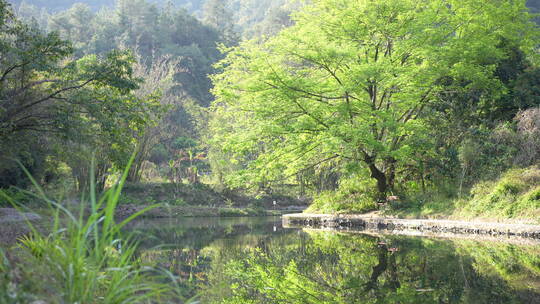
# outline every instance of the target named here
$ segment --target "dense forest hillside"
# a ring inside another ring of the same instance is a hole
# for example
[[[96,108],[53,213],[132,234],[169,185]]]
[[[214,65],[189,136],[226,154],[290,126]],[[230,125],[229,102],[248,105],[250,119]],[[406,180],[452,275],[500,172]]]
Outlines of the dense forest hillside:
[[[119,50],[130,53],[130,73],[136,82],[132,88],[133,94],[143,99],[150,97],[162,107],[154,112],[145,111],[148,119],[139,127],[132,125],[123,133],[117,133],[108,144],[104,136],[82,136],[81,130],[75,131],[75,122],[63,122],[61,131],[54,127],[55,133],[48,133],[45,142],[37,143],[34,138],[41,132],[33,130],[15,133],[21,145],[13,151],[2,144],[3,156],[18,158],[28,155],[23,162],[37,178],[49,174],[58,175],[47,169],[47,162],[73,163],[68,167],[77,180],[88,174],[84,165],[80,169],[73,164],[80,161],[87,162],[93,150],[105,151],[99,147],[104,144],[111,148],[99,158],[103,169],[96,172],[102,181],[109,169],[126,161],[125,152],[132,149],[137,142],[140,152],[129,178],[133,182],[140,179],[142,163],[149,158],[168,175],[186,165],[180,160],[188,154],[187,150],[198,154],[195,149],[198,134],[192,112],[208,106],[212,99],[210,92],[211,83],[207,76],[215,71],[211,65],[222,57],[217,47],[221,43],[235,43],[225,39],[222,33],[210,25],[206,25],[182,9],[172,6],[159,8],[143,0],[120,0],[112,7],[95,12],[86,4],[77,4],[67,10],[44,15],[38,25],[31,10],[25,13],[22,6],[19,12],[31,25],[25,30],[38,37],[20,37],[24,40],[42,39],[49,36],[65,40],[66,50],[61,54],[85,62],[90,58],[106,58]],[[11,178],[5,184],[18,184],[17,165],[13,164],[0,168],[5,178]],[[65,146],[78,147],[74,154],[64,155],[60,152]],[[59,55],[53,54],[56,64],[61,64]],[[59,114],[51,114],[54,120],[61,119]],[[17,54],[17,45],[10,51]],[[77,181],[78,189],[85,184]],[[169,166],[169,160],[175,164]]]
[[[51,12],[56,12],[67,9],[77,3],[83,3],[89,5],[94,10],[98,10],[103,7],[114,7],[116,0],[10,0],[11,3],[17,6],[24,5],[32,5],[40,8],[44,8]],[[202,7],[204,0],[149,0],[149,2],[164,5],[169,2],[179,6],[181,6],[192,12],[199,11]]]
[[[147,4],[155,4],[158,8],[169,7],[173,6],[186,9],[191,14],[202,20],[208,21],[222,27],[230,27],[239,35],[250,37],[263,34],[273,34],[282,27],[275,24],[290,25],[289,12],[300,7],[298,0],[289,1],[285,0],[148,0]],[[77,4],[86,4],[93,11],[97,11],[103,8],[110,9],[118,5],[119,0],[56,0],[52,1],[36,0],[10,0],[20,16],[30,16],[39,20],[47,19],[44,15],[55,14],[69,9]],[[138,6],[137,2],[132,2],[131,6]],[[216,12],[220,16],[216,19]],[[231,23],[228,25],[222,22]]]
[[[213,100],[209,75],[217,72],[212,65],[222,58],[218,45],[233,46],[237,44],[244,30],[246,35],[272,34],[290,24],[289,13],[293,6],[281,7],[282,1],[231,1],[227,3],[210,0],[203,4],[198,2],[190,8],[202,9],[197,18],[185,9],[187,2],[173,1],[118,0],[106,2],[89,1],[73,4],[68,1],[30,1],[14,2],[14,12],[32,28],[67,40],[74,59],[81,59],[91,56],[103,57],[116,50],[129,50],[134,56],[134,73],[143,83],[138,87],[137,95],[148,94],[158,96],[159,102],[166,112],[161,111],[149,115],[155,125],[144,132],[132,131],[141,152],[137,158],[129,180],[138,181],[141,177],[143,164],[152,168],[150,175],[175,180],[188,176],[196,176],[195,172],[208,172],[208,162],[203,155],[207,148],[201,140],[208,117],[207,108]],[[74,162],[88,158],[89,154],[80,152],[95,150],[100,141],[90,145],[88,137],[53,136],[43,143],[37,145],[30,131],[19,135],[18,140],[25,143],[20,149],[12,151],[2,146],[4,156],[18,158],[22,155],[29,155],[23,162],[36,176],[58,175],[47,168],[47,161],[66,163],[67,159],[58,152],[66,145],[70,146],[77,142],[83,146],[76,154]],[[108,156],[103,155],[103,169],[96,173],[106,176],[111,168],[123,164],[121,155],[133,144],[127,139],[121,144],[115,144]],[[18,184],[18,170],[8,164],[0,170],[12,178],[3,185]],[[67,166],[77,178],[86,171]],[[66,133],[71,125],[66,125]],[[233,15],[239,20],[232,20]]]

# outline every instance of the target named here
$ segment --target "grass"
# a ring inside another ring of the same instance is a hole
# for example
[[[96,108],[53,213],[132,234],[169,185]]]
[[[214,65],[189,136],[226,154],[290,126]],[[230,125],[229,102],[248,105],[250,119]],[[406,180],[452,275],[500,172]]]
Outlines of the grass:
[[[340,179],[338,190],[332,191],[324,191],[315,195],[313,202],[306,211],[310,213],[339,214],[359,214],[369,212],[377,209],[376,198],[377,194],[375,190],[377,185],[374,180],[370,178],[366,178],[364,174],[357,174]]]
[[[172,278],[169,273],[143,265],[136,255],[137,245],[130,237],[124,236],[121,230],[128,223],[154,206],[148,207],[120,222],[115,222],[114,215],[127,174],[126,169],[120,181],[98,199],[95,194],[95,185],[91,185],[88,201],[91,211],[86,215],[82,202],[79,214],[75,214],[48,198],[42,191],[36,196],[47,204],[53,215],[53,221],[48,233],[41,232],[32,223],[26,222],[33,233],[19,240],[15,252],[17,256],[22,257],[18,263],[9,261],[3,251],[0,255],[3,275],[0,280],[1,301],[7,303],[20,301],[21,298],[52,301],[56,303],[152,303],[165,299],[174,299],[178,293],[173,284],[166,284],[166,278]],[[4,193],[0,192],[3,198],[18,206],[14,200]],[[32,272],[33,267],[38,267],[39,273]],[[41,188],[32,180],[37,190]]]
[[[460,200],[458,198],[450,196],[449,195],[435,192],[429,192],[429,193],[414,195],[416,196],[407,197],[405,201],[401,202],[395,203],[393,207],[385,210],[385,213],[393,216],[397,216],[403,218],[430,218],[439,219],[448,218],[452,216],[456,209],[456,206]]]
[[[267,212],[265,209],[261,208],[254,208],[250,207],[242,208],[229,207],[225,207],[223,208],[219,208],[218,211],[218,215],[221,217],[232,217],[253,216],[267,216],[270,211]]]
[[[219,191],[213,188],[211,185],[198,183],[197,184],[171,183],[127,183],[124,188],[122,195],[120,199],[120,204],[126,204],[144,206],[156,202],[175,207],[194,207],[203,206],[207,207],[228,208],[234,207],[239,208],[263,208],[270,209],[274,208],[273,202],[276,201],[280,208],[289,206],[306,205],[306,202],[290,196],[279,194],[266,195],[255,197],[253,193],[244,193],[240,191]]]
[[[529,168],[513,169],[508,171],[497,181],[479,183],[471,190],[471,199],[457,203],[455,215],[465,217],[482,217],[502,219],[504,218],[513,219],[531,219],[539,221],[540,217],[540,168],[534,166]]]
[[[402,206],[388,211],[389,214],[409,218],[446,218],[466,220],[476,219],[487,220],[502,220],[534,222],[540,223],[540,167],[534,166],[528,168],[512,169],[506,172],[498,180],[478,182],[472,189],[470,195],[459,198],[446,194],[430,193],[409,197]]]
[[[540,167],[534,166],[527,168],[510,169],[496,180],[479,182],[474,186],[469,194],[461,198],[457,197],[457,190],[447,186],[430,192],[413,195],[404,196],[402,201],[394,202],[383,211],[384,214],[404,218],[422,218],[468,220],[473,219],[536,223],[540,223]],[[313,204],[305,211],[311,213],[338,214],[360,214],[369,212],[377,209],[373,194],[368,191],[370,185],[356,184],[352,183],[339,186],[339,190],[323,192],[316,197]]]

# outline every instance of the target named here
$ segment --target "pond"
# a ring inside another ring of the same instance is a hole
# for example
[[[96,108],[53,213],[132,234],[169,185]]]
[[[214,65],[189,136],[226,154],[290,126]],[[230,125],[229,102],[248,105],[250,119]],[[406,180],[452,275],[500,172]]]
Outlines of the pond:
[[[140,233],[142,260],[166,269],[175,275],[186,302],[205,303],[405,303],[540,303],[540,243],[484,242],[460,239],[446,240],[441,239],[294,229],[283,228],[279,217],[245,218],[182,218],[137,221],[131,228]]]

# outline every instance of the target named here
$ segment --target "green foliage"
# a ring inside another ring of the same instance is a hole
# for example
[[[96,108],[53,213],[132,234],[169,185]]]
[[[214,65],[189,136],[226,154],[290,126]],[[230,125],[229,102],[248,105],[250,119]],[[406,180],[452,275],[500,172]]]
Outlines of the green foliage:
[[[471,191],[472,197],[461,208],[458,213],[468,216],[481,216],[499,218],[503,217],[512,218],[518,218],[539,219],[540,201],[538,198],[538,189],[540,185],[540,169],[535,166],[524,169],[514,169],[507,172],[497,181],[487,182],[477,184]]]
[[[121,197],[121,203],[148,204],[152,202],[166,203],[172,205],[204,205],[211,206],[222,205],[224,200],[223,196],[206,185],[173,184],[171,183],[127,183]]]
[[[397,207],[393,206],[385,210],[384,214],[396,216],[403,218],[412,218],[416,219],[420,218],[441,219],[446,219],[452,217],[457,209],[468,199],[466,197],[459,199],[454,195],[458,193],[458,189],[454,188],[447,189],[447,193],[440,188],[434,189],[431,191],[425,193],[419,192],[413,194],[409,194]]]
[[[355,175],[351,177],[341,179],[338,190],[332,191],[325,191],[316,195],[313,202],[306,211],[312,213],[364,213],[378,209],[377,208],[376,200],[378,194],[374,191],[375,187],[375,183],[367,176],[359,176]]]
[[[319,0],[295,14],[295,24],[266,41],[247,41],[228,51],[227,58],[220,63],[223,73],[214,76],[215,117],[211,123],[212,145],[231,157],[232,164],[241,163],[241,169],[230,173],[225,180],[234,187],[265,185],[274,182],[293,182],[298,173],[307,168],[316,168],[323,163],[332,161],[338,171],[349,168],[369,169],[372,177],[376,179],[380,199],[393,188],[399,169],[414,166],[420,155],[430,152],[433,143],[424,114],[427,106],[447,91],[466,90],[473,88],[496,95],[504,91],[502,83],[494,74],[494,67],[506,56],[498,47],[504,38],[527,53],[532,53],[535,46],[535,31],[522,2],[508,1],[487,4],[483,1],[386,1],[382,2],[358,1]],[[455,80],[453,85],[445,85],[445,79]],[[458,87],[457,82],[467,84]]]
[[[48,283],[53,284],[58,301],[69,303],[147,303],[165,296],[170,297],[174,295],[172,287],[159,282],[166,275],[142,265],[135,255],[137,244],[131,237],[125,237],[121,232],[122,228],[132,220],[155,206],[148,207],[122,221],[115,222],[114,214],[128,170],[126,170],[121,180],[98,199],[95,194],[95,183],[91,184],[89,201],[91,213],[84,215],[85,204],[81,204],[81,208],[78,215],[72,213],[62,206],[44,196],[38,197],[48,205],[54,217],[49,233],[41,233],[30,221],[28,224],[32,231],[31,235],[20,240],[19,246],[22,251],[30,254],[25,264],[41,265],[49,276]],[[2,192],[2,196],[14,203],[12,199]],[[35,280],[39,278],[28,276],[25,280]],[[15,294],[24,292],[24,290],[18,290]],[[34,282],[40,286],[42,282]]]
[[[248,212],[244,210],[235,208],[220,208],[218,211],[219,216],[226,217],[244,216],[248,215]]]
[[[11,199],[7,200],[4,196],[0,196],[0,207],[11,207],[11,200],[20,203],[25,203],[32,199],[32,197],[30,196],[25,192],[17,188],[12,187],[7,189],[2,190],[5,195]]]
[[[223,298],[215,298],[213,303],[409,303],[438,303],[445,301],[464,303],[519,303],[524,299],[534,299],[537,287],[527,286],[538,275],[538,261],[534,252],[539,246],[521,246],[472,242],[444,242],[429,240],[399,238],[317,232],[309,232],[309,237],[291,243],[281,240],[261,248],[246,250],[239,256],[230,260],[225,267],[225,277],[230,287],[230,293]],[[398,252],[388,253],[389,247],[399,248]],[[531,295],[525,296],[530,289]],[[480,251],[474,251],[477,245]]]
[[[158,166],[163,178],[174,180],[189,179],[193,182],[197,182],[198,173],[203,169],[202,160],[194,165],[190,162],[191,171],[187,173],[185,164],[180,164],[181,158],[185,158],[186,149],[194,147],[200,131],[199,125],[200,119],[193,112],[208,106],[212,98],[209,92],[211,84],[207,76],[215,71],[212,64],[222,56],[216,47],[227,40],[219,30],[204,24],[181,8],[174,6],[172,2],[156,5],[155,2],[142,0],[132,1],[121,0],[113,7],[109,7],[97,12],[93,11],[86,5],[75,5],[70,9],[51,15],[48,24],[48,30],[57,32],[76,46],[76,57],[82,57],[86,55],[103,54],[116,49],[130,49],[137,54],[137,75],[145,80],[135,94],[140,98],[151,93],[156,89],[160,90],[160,96],[154,96],[161,104],[167,107],[167,112],[152,116],[157,123],[150,128],[133,128],[132,135],[123,139],[136,143],[141,152],[136,161],[128,180],[132,182],[141,182],[144,161],[150,160]],[[169,161],[173,161],[174,170],[168,167]],[[108,144],[98,148],[107,151]],[[179,142],[177,138],[183,138],[185,142]],[[200,155],[200,151],[193,150],[196,155]],[[121,167],[114,163],[113,169]],[[200,8],[202,3],[196,2]]]
[[[197,146],[197,142],[191,138],[183,137],[179,137],[175,139],[172,145],[173,148],[176,149],[181,150],[193,148],[196,146]]]
[[[130,152],[137,146],[140,152],[128,177],[129,182],[142,182],[145,170],[152,181],[170,180],[172,194],[127,195],[125,201],[140,204],[166,199],[170,205],[222,201],[213,195],[196,194],[178,202],[177,194],[184,198],[182,183],[213,182],[221,191],[243,190],[256,195],[282,193],[315,197],[312,212],[365,212],[375,209],[374,202],[399,193],[407,202],[398,207],[425,216],[447,214],[464,203],[453,199],[466,195],[476,182],[494,179],[515,165],[528,166],[537,163],[537,134],[521,125],[537,120],[530,109],[540,103],[537,49],[539,34],[523,1],[503,0],[487,3],[479,0],[373,1],[318,0],[312,1],[256,0],[185,0],[169,1],[155,0],[84,1],[75,5],[69,0],[15,2],[17,18],[4,0],[0,2],[0,188],[14,185],[25,188],[29,182],[11,159],[20,159],[42,184],[78,186],[78,190],[90,188],[88,161],[95,156],[99,159],[96,171],[97,189],[103,188],[109,176],[124,167]],[[535,207],[535,193],[516,199],[523,193],[509,185],[502,185],[491,201],[520,201],[518,209]],[[238,45],[239,36],[256,38]],[[215,65],[223,56],[216,45],[221,45],[227,57]],[[535,1],[527,1],[527,7],[539,8]],[[215,73],[213,94],[209,75]],[[478,213],[487,205],[479,199]],[[56,170],[54,166],[68,166],[70,170]],[[212,111],[206,109],[216,97]],[[509,206],[504,214],[515,214]]]
[[[46,9],[49,11],[55,12],[68,9],[73,6],[79,3],[87,5],[93,10],[98,11],[105,7],[110,7],[115,5],[117,1],[115,0],[14,0],[10,1],[16,5],[25,4],[31,6],[35,6]],[[157,3],[165,5],[169,2],[187,9],[191,12],[198,12],[202,7],[204,0],[150,0],[150,2]]]
[[[154,146],[150,152],[149,160],[157,164],[160,164],[165,162],[170,159],[170,155],[166,148],[163,144],[159,144],[155,146]]]
[[[100,182],[98,188],[103,187],[106,172],[111,166],[123,168],[135,143],[132,132],[141,132],[151,123],[155,113],[161,109],[156,92],[150,92],[144,96],[135,96],[134,91],[139,88],[141,80],[133,74],[134,56],[128,51],[113,50],[107,54],[89,55],[76,59],[72,58],[74,51],[71,43],[60,38],[58,33],[44,33],[38,29],[23,23],[15,17],[7,4],[2,0],[0,4],[0,84],[0,150],[6,159],[2,159],[2,176],[19,169],[9,158],[22,159],[40,181],[45,172],[43,165],[51,160],[67,162],[72,169],[80,189],[88,188],[89,168],[85,167],[96,150],[99,154],[100,166],[96,176]],[[19,185],[14,177],[15,182],[8,179],[0,186]],[[72,148],[67,153],[65,146]],[[13,141],[18,143],[14,148]],[[18,176],[24,176],[19,171]]]
[[[454,218],[459,219],[482,218],[494,220],[516,220],[538,222],[540,206],[540,170],[536,165],[528,168],[511,169],[504,172],[498,178],[476,182],[469,193],[460,197],[455,196],[458,192],[456,188],[450,189],[446,194],[438,188],[433,189],[425,193],[410,193],[406,198],[401,209],[388,210],[390,214],[413,218]]]
[[[141,0],[134,1],[119,0],[113,8],[107,8],[98,13],[91,11],[88,6],[76,5],[69,9],[51,16],[49,23],[49,31],[57,31],[65,38],[73,42],[77,47],[78,56],[86,54],[103,54],[116,49],[133,49],[143,58],[143,62],[149,65],[156,62],[163,56],[172,56],[178,62],[168,62],[175,66],[174,80],[175,84],[173,91],[179,95],[185,95],[196,100],[199,104],[208,105],[211,97],[209,93],[210,83],[206,75],[213,72],[211,64],[220,57],[216,44],[222,41],[218,32],[210,27],[204,25],[184,10],[171,5],[157,6],[149,1]]]

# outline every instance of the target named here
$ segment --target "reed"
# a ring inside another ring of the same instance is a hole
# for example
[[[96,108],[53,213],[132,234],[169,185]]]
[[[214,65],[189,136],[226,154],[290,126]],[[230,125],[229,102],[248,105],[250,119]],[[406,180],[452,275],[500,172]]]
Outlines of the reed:
[[[27,173],[38,192],[34,195],[46,204],[52,215],[52,227],[47,227],[47,233],[41,232],[32,222],[26,221],[31,230],[29,235],[20,239],[18,245],[21,250],[31,256],[35,263],[43,266],[48,271],[49,283],[55,287],[54,294],[65,303],[144,303],[169,302],[177,297],[178,291],[170,281],[176,280],[170,273],[143,265],[136,254],[138,244],[132,237],[122,232],[122,228],[134,219],[158,205],[146,208],[122,221],[115,221],[114,215],[128,172],[127,168],[118,182],[98,198],[95,183],[91,183],[87,199],[83,199],[77,213],[48,198],[33,178]],[[19,209],[23,207],[0,191],[1,195]],[[134,160],[132,156],[129,165]]]

